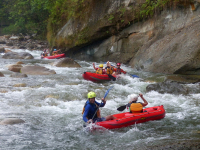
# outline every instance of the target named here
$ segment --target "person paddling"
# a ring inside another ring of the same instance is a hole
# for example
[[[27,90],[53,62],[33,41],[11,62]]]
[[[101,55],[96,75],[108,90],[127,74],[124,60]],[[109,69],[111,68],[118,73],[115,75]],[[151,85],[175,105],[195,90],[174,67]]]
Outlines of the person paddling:
[[[127,106],[130,110],[130,112],[135,113],[139,113],[143,112],[143,107],[147,106],[148,104],[148,103],[144,97],[143,98],[143,93],[142,95],[141,92],[138,97],[136,94],[132,94],[128,96],[129,101],[130,100],[128,104],[127,105]],[[139,96],[140,96],[144,102],[145,103],[137,102]]]
[[[60,49],[58,50],[54,49],[54,51],[52,53],[53,56],[58,55],[61,50]]]
[[[117,63],[117,68],[114,68],[114,72],[113,75],[117,75],[122,73],[127,74],[125,73],[127,72],[120,68],[121,64],[119,63]]]
[[[114,116],[110,115],[105,117],[101,117],[99,107],[104,107],[106,103],[106,101],[103,97],[102,100],[102,101],[103,102],[99,103],[95,100],[96,96],[97,95],[93,92],[89,92],[87,95],[88,99],[85,104],[83,108],[83,113],[82,111],[83,116],[83,120],[87,123],[91,123],[104,121],[116,119]]]
[[[48,49],[44,49],[42,53],[41,54],[41,58],[43,58],[47,56],[48,56],[48,52],[49,54]]]
[[[109,61],[106,63],[108,65],[105,67],[106,71],[106,74],[111,75],[112,75],[114,71],[114,67],[112,66],[111,65]]]
[[[99,68],[96,68],[94,63],[93,62],[93,67],[96,71],[97,74],[105,74],[105,69],[103,69],[103,64],[101,64],[100,63]]]

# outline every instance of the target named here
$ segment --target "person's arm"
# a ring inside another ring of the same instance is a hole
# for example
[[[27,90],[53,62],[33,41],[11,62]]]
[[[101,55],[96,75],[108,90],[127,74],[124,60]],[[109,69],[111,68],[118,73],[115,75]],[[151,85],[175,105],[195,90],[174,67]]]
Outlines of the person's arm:
[[[104,98],[102,98],[102,102],[100,103],[96,101],[95,102],[99,107],[104,107],[106,103],[106,100]],[[103,102],[103,103],[102,102]]]
[[[96,68],[94,63],[93,62],[93,67],[96,71],[98,69]]]
[[[122,68],[121,71],[122,72],[125,74],[126,74],[126,70],[125,72]]]
[[[143,98],[143,94],[140,93],[139,95],[142,99],[144,102],[143,104],[142,102],[143,107],[144,107],[148,105],[148,103],[144,97]]]
[[[115,75],[116,73],[116,69],[117,68],[113,67],[113,71],[112,75]]]

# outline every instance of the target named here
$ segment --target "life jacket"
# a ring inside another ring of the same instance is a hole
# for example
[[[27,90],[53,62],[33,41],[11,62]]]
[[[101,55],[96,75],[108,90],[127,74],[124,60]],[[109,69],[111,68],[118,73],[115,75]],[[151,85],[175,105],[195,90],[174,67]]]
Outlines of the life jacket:
[[[106,68],[106,74],[111,74],[112,76],[113,71],[113,67],[109,67],[111,68]]]
[[[96,71],[96,74],[103,74],[103,69],[98,68]]]
[[[143,112],[143,105],[140,103],[133,103],[131,104],[129,110],[130,108],[130,112],[135,113],[139,113]]]
[[[101,118],[99,106],[94,102],[95,106],[96,104],[96,109],[98,109],[94,117],[95,118]],[[84,114],[85,108],[87,104],[87,100],[84,106],[82,112],[82,116]]]
[[[54,51],[53,56],[58,55],[58,52]]]
[[[121,74],[121,68],[116,68],[116,74]]]

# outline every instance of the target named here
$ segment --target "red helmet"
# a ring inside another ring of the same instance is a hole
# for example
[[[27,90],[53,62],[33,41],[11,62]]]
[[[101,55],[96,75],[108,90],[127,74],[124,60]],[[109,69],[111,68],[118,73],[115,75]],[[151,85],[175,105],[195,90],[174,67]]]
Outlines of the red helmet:
[[[122,64],[118,63],[117,62],[117,66],[120,66]]]

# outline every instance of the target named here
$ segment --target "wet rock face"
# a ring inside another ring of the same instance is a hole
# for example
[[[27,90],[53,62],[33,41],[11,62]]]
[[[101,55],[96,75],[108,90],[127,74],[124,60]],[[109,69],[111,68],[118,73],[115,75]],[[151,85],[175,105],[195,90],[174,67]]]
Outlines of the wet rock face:
[[[20,72],[20,71],[23,66],[19,64],[20,65],[14,64],[13,65],[9,65],[8,68],[8,70],[15,72]]]
[[[152,91],[156,91],[163,94],[165,93],[176,94],[178,95],[181,94],[187,95],[189,91],[188,90],[185,86],[180,84],[180,83],[172,81],[167,81],[163,82],[154,84],[151,84],[146,87],[146,91],[148,92]]]
[[[0,46],[0,53],[4,53],[5,52],[5,48]]]
[[[92,15],[88,14],[87,19],[83,22],[78,18],[74,20],[69,20],[59,31],[55,38],[55,44],[65,47],[65,52],[73,58],[77,58],[82,60],[87,59],[102,61],[108,60],[116,62],[127,63],[137,70],[160,73],[173,74],[200,74],[200,43],[199,45],[200,37],[200,21],[199,17],[200,11],[199,3],[195,10],[196,11],[191,10],[191,3],[187,1],[186,7],[181,3],[176,3],[176,7],[174,9],[168,8],[163,11],[155,17],[144,20],[141,22],[133,21],[134,12],[130,17],[127,12],[132,9],[128,8],[144,4],[146,0],[121,0],[115,1],[107,0],[106,2],[100,1],[94,3],[96,4],[93,8],[87,7],[91,9]],[[122,16],[125,18],[123,23],[128,26],[120,29],[120,22],[123,18],[117,18],[117,15],[114,15],[120,7],[126,7],[126,13]],[[113,14],[112,23],[106,16],[109,14]],[[129,21],[132,21],[135,23],[128,25]],[[79,25],[76,29],[77,23]],[[85,37],[81,38],[83,34]],[[85,32],[81,31],[85,29]]]
[[[7,59],[33,59],[34,58],[30,53],[24,52],[19,53],[13,52],[9,52],[5,54],[5,56],[4,54],[2,58]]]
[[[30,75],[46,75],[55,74],[57,73],[53,70],[51,70],[47,68],[40,66],[25,66],[21,68],[21,73],[22,73]]]
[[[57,61],[53,63],[53,66],[60,67],[75,67],[80,68],[81,67],[77,62],[70,58],[69,58],[65,57],[67,58],[62,58]]]

